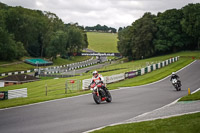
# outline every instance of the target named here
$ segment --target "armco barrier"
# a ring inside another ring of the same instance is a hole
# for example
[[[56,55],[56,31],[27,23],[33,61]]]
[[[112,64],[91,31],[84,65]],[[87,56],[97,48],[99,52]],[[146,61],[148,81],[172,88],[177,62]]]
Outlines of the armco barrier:
[[[82,89],[84,90],[88,89],[89,84],[90,86],[91,80],[92,79],[86,79],[82,81]]]
[[[161,62],[157,64],[153,64],[148,66],[144,68],[140,68],[142,69],[137,70],[137,75],[140,76],[138,75],[143,75],[144,74],[155,70],[163,67],[168,65],[168,64],[178,61],[179,57],[174,57],[176,58],[171,58],[167,60]]]
[[[142,68],[141,71],[141,75],[144,75],[145,73],[145,68]]]
[[[8,91],[8,99],[16,98],[23,97],[27,97],[27,88],[21,88],[23,89],[9,90]]]
[[[105,83],[107,84],[115,82],[122,80],[126,79],[125,78],[125,74],[123,73],[119,74],[110,76],[106,76],[105,79]]]
[[[104,83],[108,84],[111,83],[116,82],[122,80],[126,79],[125,78],[125,74],[123,73],[120,74],[109,76],[104,77]],[[84,90],[88,89],[89,84],[90,86],[91,80],[92,79],[86,79],[82,81],[82,89]]]
[[[136,76],[137,76],[137,71],[135,70],[136,71],[126,72],[125,74],[125,78],[132,78]]]

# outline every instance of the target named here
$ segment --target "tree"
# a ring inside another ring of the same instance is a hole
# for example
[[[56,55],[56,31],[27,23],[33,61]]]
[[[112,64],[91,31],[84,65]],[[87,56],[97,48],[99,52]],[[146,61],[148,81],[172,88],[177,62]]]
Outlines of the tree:
[[[119,32],[124,29],[121,27],[119,27],[118,32]]]
[[[79,52],[82,50],[80,49],[87,48],[87,44],[88,46],[86,39],[86,38],[82,30],[77,27],[73,25],[72,25],[68,27],[67,31],[68,37],[66,47],[67,51],[71,52],[69,53]]]
[[[133,34],[131,42],[132,53],[133,59],[139,59],[152,56],[154,55],[154,48],[153,41],[155,34],[157,30],[154,19],[155,19],[156,16],[151,14],[152,13],[145,13],[142,18],[137,20],[132,24],[133,28]]]
[[[86,26],[85,29],[87,31],[95,31],[108,32],[116,33],[117,30],[115,28],[109,27],[105,25],[101,26],[102,25],[98,24],[97,25],[92,27]]]
[[[156,16],[151,14],[152,13],[145,13],[142,18],[139,19],[134,22],[131,26],[124,29],[118,33],[119,37],[118,48],[119,52],[124,56],[128,57],[129,59],[130,60],[135,59],[139,59],[149,57],[154,55],[154,48],[153,41],[155,34],[157,30],[154,19],[155,19]]]
[[[133,59],[132,54],[132,50],[130,46],[131,46],[131,38],[133,31],[132,32],[133,28],[132,26],[129,26],[127,27],[122,30],[118,32],[118,37],[119,41],[117,42],[117,46],[118,50],[123,56],[128,57],[129,60],[132,60]]]
[[[182,8],[183,14],[183,18],[181,22],[181,23],[183,30],[184,31],[190,36],[192,36],[194,40],[194,45],[191,45],[191,48],[196,49],[200,49],[200,3],[196,3],[198,4],[189,4],[186,6]]]
[[[0,59],[3,60],[7,60],[18,59],[22,57],[23,57],[26,52],[24,48],[22,43],[20,42],[15,42],[14,37],[14,36],[10,34],[2,28],[0,26]]]
[[[62,55],[66,54],[66,50],[65,46],[67,41],[67,34],[65,32],[61,31],[56,31],[58,32],[55,32],[50,41],[50,45],[48,46],[46,50],[47,50],[46,52],[48,57],[50,57],[54,59],[56,59],[57,55],[60,55],[58,54]]]
[[[64,24],[60,18],[56,14],[49,12],[43,12],[39,10],[32,10],[20,7],[10,7],[4,4],[0,3],[0,17],[1,39],[0,41],[1,45],[0,50],[5,49],[13,52],[6,53],[2,59],[13,58],[17,58],[27,53],[31,56],[36,57],[51,57],[55,58],[59,54],[64,55],[70,52],[76,52],[80,51],[88,46],[87,35],[84,31],[84,27],[78,25],[78,23],[72,24]],[[16,55],[14,56],[8,54],[10,54]]]
[[[158,30],[156,34],[156,38],[154,41],[155,49],[157,53],[164,53],[175,52],[179,51],[183,49],[183,47],[186,47],[187,43],[187,39],[189,39],[186,34],[182,31],[182,28],[180,23],[182,19],[183,15],[181,10],[173,9],[169,10],[168,10],[163,13],[159,13],[156,19],[156,24],[158,28]]]

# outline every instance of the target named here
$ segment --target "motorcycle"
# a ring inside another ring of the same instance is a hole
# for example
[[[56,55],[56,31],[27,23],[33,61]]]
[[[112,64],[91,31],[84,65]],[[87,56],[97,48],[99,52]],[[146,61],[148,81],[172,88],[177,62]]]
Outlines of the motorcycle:
[[[112,98],[110,93],[106,87],[104,88],[106,89],[101,88],[105,85],[102,83],[97,83],[96,82],[92,83],[89,87],[89,89],[93,91],[92,94],[93,94],[93,98],[96,104],[99,104],[104,101],[108,102],[108,103],[112,101]]]
[[[172,79],[172,84],[178,92],[179,91],[181,90],[181,86],[180,81],[176,79]]]

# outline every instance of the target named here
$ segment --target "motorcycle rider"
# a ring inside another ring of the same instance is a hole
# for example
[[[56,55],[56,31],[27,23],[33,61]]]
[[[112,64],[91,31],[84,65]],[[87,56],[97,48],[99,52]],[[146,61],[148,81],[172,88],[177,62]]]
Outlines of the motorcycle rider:
[[[102,89],[106,92],[105,85],[103,83],[104,79],[102,75],[97,72],[99,71],[93,71],[93,75],[92,80],[90,85],[95,82],[103,84],[102,85]]]
[[[173,81],[171,80],[176,79],[178,82],[179,86],[181,86],[181,81],[179,80],[179,76],[174,72],[173,71],[171,77],[170,81]]]

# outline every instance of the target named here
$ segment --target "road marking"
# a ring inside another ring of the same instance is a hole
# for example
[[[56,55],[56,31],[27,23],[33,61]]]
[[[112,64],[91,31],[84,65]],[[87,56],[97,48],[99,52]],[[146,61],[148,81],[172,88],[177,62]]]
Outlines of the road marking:
[[[150,121],[160,119],[164,119],[172,117],[180,116],[190,114],[199,113],[200,111],[195,111],[193,112],[183,113],[179,114],[166,116],[162,117],[153,118],[151,119],[141,120],[133,122],[125,122],[112,124],[108,125],[109,126],[114,126],[124,124],[139,123],[139,122]],[[83,132],[84,133],[88,133],[103,129],[103,128],[107,127],[108,126],[103,126],[95,129],[94,129]]]
[[[200,91],[200,88],[196,90],[191,93],[192,94],[198,92],[196,91]]]
[[[0,111],[5,110],[18,108],[32,106],[33,105],[37,105],[45,103],[53,102],[63,100],[75,98],[84,96],[91,95],[91,93],[87,93],[89,94],[78,95],[78,96],[69,97],[58,99],[51,100],[42,102],[35,103],[26,105],[24,105],[13,107],[6,108],[0,109]]]
[[[98,130],[102,129],[108,126],[114,126],[123,124],[134,123],[145,121],[149,121],[159,119],[163,119],[172,117],[176,116],[180,116],[183,115],[196,113],[200,112],[200,111],[189,112],[185,113],[178,114],[166,116],[153,118],[144,120],[141,120],[133,122],[125,122],[127,121],[131,121],[129,120],[134,119],[136,118],[145,116],[153,112],[158,110],[163,109],[172,105],[176,103],[177,103],[180,98],[176,99],[178,100],[173,101],[173,102],[166,105],[160,108],[158,108],[152,111],[147,112],[132,118],[125,121],[112,124],[104,126],[97,128],[87,131],[83,132],[84,133],[88,133]],[[196,89],[196,90],[192,92],[192,94],[195,93],[200,90],[200,88]]]

